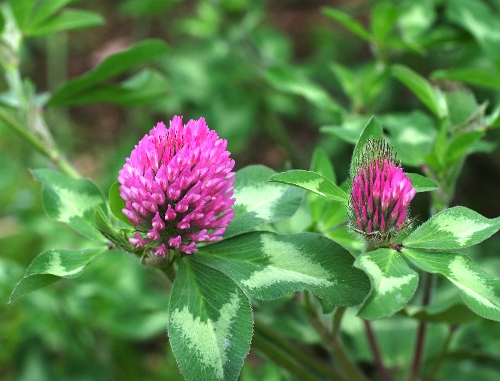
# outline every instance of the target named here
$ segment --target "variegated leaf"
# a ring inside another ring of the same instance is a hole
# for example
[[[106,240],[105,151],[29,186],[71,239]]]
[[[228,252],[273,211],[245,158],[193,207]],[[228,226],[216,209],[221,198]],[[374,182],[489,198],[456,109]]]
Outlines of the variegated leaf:
[[[87,179],[72,179],[61,173],[50,170],[42,169],[32,171],[35,179],[43,184],[42,198],[45,211],[49,218],[67,224],[80,233],[92,239],[103,242],[106,240],[95,227],[94,218],[94,213],[97,207],[101,207],[103,211],[107,212],[107,207],[105,198],[97,186],[91,181]]]
[[[193,260],[199,254],[195,256],[182,258],[179,262],[179,270],[171,293],[169,309],[168,328],[170,342],[181,372],[188,381],[211,380],[237,380],[244,360],[249,351],[252,334],[253,317],[248,299],[241,289],[230,279],[220,272]]]
[[[282,184],[270,183],[266,180],[277,173],[271,169],[264,166],[255,165],[246,167],[238,171],[236,175],[234,196],[236,200],[234,207],[235,213],[233,220],[227,228],[223,238],[227,238],[253,230],[256,226],[278,221],[293,216],[299,207],[305,191],[291,187]]]
[[[363,254],[355,260],[355,267],[362,269],[370,278],[372,286],[370,293],[363,303],[358,312],[359,316],[366,319],[377,319],[391,315],[402,309],[409,301],[413,295],[418,285],[418,276],[416,272],[409,268],[405,261],[397,251],[391,249],[381,248],[381,249]]]
[[[304,289],[308,289],[330,304],[348,306],[359,304],[365,297],[369,290],[369,280],[363,272],[352,267],[354,259],[349,253],[339,245],[325,237],[310,233],[298,233],[285,236],[267,232],[253,232],[201,248],[193,258],[196,261],[212,267],[227,275],[249,294],[258,299],[269,300],[276,299],[290,293]]]
[[[13,291],[10,298],[9,303],[13,302],[17,299],[31,292],[53,283],[62,278],[75,278],[81,274],[86,266],[98,256],[107,250],[106,247],[81,250],[51,250],[41,253],[31,264],[28,268],[23,278],[18,282]]]
[[[426,252],[404,248],[402,251],[407,258],[422,270],[433,273],[438,273],[449,279],[458,289],[462,298],[468,307],[477,314],[485,318],[500,321],[500,278],[495,277],[485,272],[468,257],[462,254],[445,252]]]
[[[314,172],[302,170],[291,170],[283,173],[279,173],[269,178],[269,182],[274,182],[283,183],[305,189],[335,201],[348,202],[348,195],[339,187],[321,174]]]
[[[500,229],[500,218],[493,219],[489,219],[470,209],[458,206],[443,211],[437,214],[416,229],[409,237],[404,240],[404,246],[410,248],[438,250],[453,250],[468,247],[476,244],[488,238]]]

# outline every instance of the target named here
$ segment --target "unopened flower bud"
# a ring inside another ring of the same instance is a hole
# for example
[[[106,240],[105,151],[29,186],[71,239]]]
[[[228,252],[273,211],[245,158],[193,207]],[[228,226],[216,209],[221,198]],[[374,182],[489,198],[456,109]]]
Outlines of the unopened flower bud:
[[[365,148],[353,162],[356,174],[352,180],[350,207],[350,227],[356,232],[364,236],[373,247],[379,247],[385,244],[389,244],[398,233],[409,226],[408,209],[409,204],[415,195],[416,190],[412,185],[412,181],[406,175],[386,142],[381,138],[375,141],[368,138]]]

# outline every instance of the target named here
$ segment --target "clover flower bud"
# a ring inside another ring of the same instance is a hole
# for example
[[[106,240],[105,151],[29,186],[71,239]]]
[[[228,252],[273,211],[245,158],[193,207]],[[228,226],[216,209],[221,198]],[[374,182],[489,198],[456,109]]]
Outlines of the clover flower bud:
[[[204,119],[191,120],[184,126],[181,117],[175,115],[168,128],[161,122],[139,141],[119,173],[120,195],[125,201],[126,206],[123,212],[137,230],[129,242],[136,247],[149,247],[154,249],[155,255],[163,258],[173,249],[185,254],[191,254],[197,251],[196,242],[212,242],[221,240],[226,227],[232,219],[234,212],[232,208],[235,201],[233,184],[235,179],[233,170],[234,162],[226,150],[227,141],[218,137],[216,132],[208,128]]]
[[[365,148],[354,161],[355,175],[352,181],[350,204],[350,225],[353,230],[368,239],[373,246],[377,247],[391,243],[392,239],[401,231],[410,225],[408,214],[408,207],[417,190],[412,185],[411,179],[407,177],[388,144],[381,138],[375,141],[368,138]]]

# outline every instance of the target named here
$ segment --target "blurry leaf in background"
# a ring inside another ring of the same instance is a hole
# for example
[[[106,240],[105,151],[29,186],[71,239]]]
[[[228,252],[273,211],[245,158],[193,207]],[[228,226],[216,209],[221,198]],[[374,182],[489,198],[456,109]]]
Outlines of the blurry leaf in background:
[[[487,5],[482,0],[448,0],[446,10],[446,16],[453,22],[461,26],[471,33],[486,54],[490,55],[496,64],[500,62],[500,21],[497,16],[497,13],[491,11],[491,7]]]
[[[434,120],[423,112],[416,110],[409,113],[388,114],[380,116],[383,125],[389,132],[387,139],[390,144],[394,145],[394,150],[397,154],[397,158],[407,165],[418,167],[425,161],[425,157],[431,150],[437,133]]]
[[[334,8],[326,7],[322,9],[323,14],[338,22],[353,33],[364,40],[369,41],[371,38],[370,33],[365,29],[363,25],[353,18],[349,14]]]
[[[103,103],[113,103],[122,106],[137,106],[149,103],[167,95],[170,87],[167,78],[162,74],[155,70],[144,69],[121,83],[116,85],[108,85],[104,84],[93,86],[93,88],[74,94],[71,99],[55,101],[51,98],[50,105],[63,106],[82,104]]]
[[[125,14],[131,17],[151,17],[156,16],[166,11],[170,8],[177,3],[181,2],[183,0],[124,0],[119,6],[120,11]]]
[[[418,41],[421,36],[431,28],[437,16],[435,8],[435,0],[422,0],[418,1],[410,0],[404,0],[401,5],[400,13],[398,21],[398,27],[402,31],[403,39],[411,41]]]
[[[330,67],[338,79],[344,92],[350,99],[353,111],[358,112],[367,109],[371,106],[379,101],[383,91],[386,87],[390,75],[389,71],[376,64],[368,64],[354,70],[351,69],[338,63],[334,63]],[[354,115],[349,115],[349,117],[354,117]]]
[[[43,2],[38,2],[34,0],[10,0],[10,2],[14,15],[19,26],[26,36],[41,36],[72,29],[82,29],[102,25],[104,22],[104,18],[98,14],[90,11],[75,9],[70,9],[60,10],[65,6],[77,0],[47,0]]]
[[[320,129],[321,132],[332,135],[338,138],[351,144],[356,144],[362,131],[370,119],[370,116],[346,115],[343,121],[342,125],[338,126],[322,126]]]
[[[491,68],[464,68],[466,69],[446,70],[441,69],[434,71],[431,75],[431,79],[441,80],[445,79],[446,80],[457,81],[468,84],[478,86],[489,88],[497,90],[500,89],[500,74],[498,71]]]
[[[325,91],[323,86],[318,85],[310,80],[305,76],[295,70],[294,68],[285,66],[276,66],[266,69],[266,80],[277,89],[284,92],[302,96],[312,104],[320,109],[327,111],[335,115],[345,113],[344,109]]]
[[[406,315],[419,320],[419,321],[432,322],[444,322],[452,324],[463,324],[480,318],[474,313],[460,300],[453,303],[444,304],[444,303],[435,304],[427,307],[417,306],[407,306],[401,311]]]
[[[429,109],[433,114],[439,118],[442,118],[448,115],[448,110],[447,110],[443,95],[440,90],[432,86],[424,77],[407,67],[398,64],[392,66],[392,74],[413,92]]]
[[[374,6],[372,10],[371,21],[370,25],[372,34],[375,40],[381,43],[386,39],[393,30],[396,25],[398,18],[398,8],[394,5],[388,1],[378,1]]]
[[[140,42],[121,52],[116,53],[108,57],[90,72],[67,82],[51,96],[47,104],[49,106],[64,106],[82,103],[90,103],[94,97],[98,101],[104,101],[127,105],[133,104],[136,100],[147,101],[157,98],[159,94],[164,94],[161,88],[167,84],[166,79],[160,74],[154,71],[145,71],[126,81],[119,86],[106,85],[105,81],[109,80],[116,76],[143,64],[151,62],[166,53],[167,47],[163,41],[151,39]],[[142,88],[147,85],[153,89]]]

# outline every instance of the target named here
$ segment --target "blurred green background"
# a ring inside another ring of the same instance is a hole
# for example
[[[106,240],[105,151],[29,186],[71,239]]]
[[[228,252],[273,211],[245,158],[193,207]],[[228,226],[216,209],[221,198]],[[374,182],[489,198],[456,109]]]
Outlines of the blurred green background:
[[[390,66],[396,63],[408,66],[444,90],[460,89],[473,94],[489,115],[500,103],[500,0],[349,1],[247,0],[195,1],[170,0],[90,0],[69,5],[97,13],[104,18],[100,27],[27,37],[21,51],[21,72],[33,83],[39,94],[58,92],[67,81],[89,72],[110,55],[153,37],[167,44],[167,52],[104,81],[106,85],[115,86],[113,91],[89,92],[78,98],[66,97],[46,106],[44,116],[58,146],[82,174],[95,180],[105,193],[116,180],[117,173],[136,142],[159,121],[167,122],[175,115],[183,115],[185,121],[205,117],[209,126],[227,140],[238,169],[250,164],[263,164],[278,170],[309,167],[313,148],[320,146],[329,154],[341,182],[347,177],[352,145],[336,136],[320,132],[321,126],[359,126],[372,115],[402,115],[409,118],[413,110],[432,126],[432,118],[416,97],[390,74]],[[92,245],[64,225],[47,220],[41,207],[40,184],[34,182],[28,169],[51,166],[50,162],[0,124],[0,380],[182,380],[168,345],[166,322],[169,284],[162,275],[143,267],[132,256],[103,256],[75,280],[62,280],[7,306],[9,295],[31,261],[38,253],[53,248],[80,248]],[[499,380],[498,352],[499,326],[486,321],[474,320],[464,326],[454,340],[452,353],[441,373],[443,381],[451,373],[458,380]],[[500,215],[500,152],[494,147],[500,136],[498,128],[489,130],[486,139],[490,144],[482,153],[471,155],[465,164],[452,204],[467,206],[490,218]],[[313,343],[320,342],[289,299],[256,306],[257,314],[285,328],[282,333]],[[402,341],[411,347],[415,322],[395,317],[375,324],[390,367],[401,367],[407,363],[412,351],[394,349],[393,330],[402,329]],[[252,350],[240,375],[242,380],[295,379]],[[500,277],[499,235],[468,252],[487,271]],[[371,359],[353,318],[342,333],[354,357],[369,369]],[[324,7],[344,11],[365,28],[361,30],[332,16]],[[429,199],[420,195],[412,210],[423,221],[428,214]],[[445,326],[433,325],[428,360],[432,358],[432,344],[444,337]],[[0,91],[7,91],[6,82],[1,78]],[[9,97],[4,93],[2,103]]]

